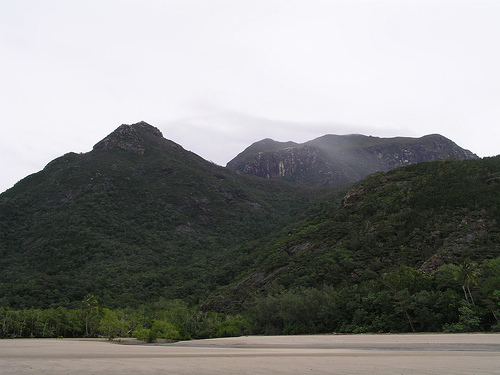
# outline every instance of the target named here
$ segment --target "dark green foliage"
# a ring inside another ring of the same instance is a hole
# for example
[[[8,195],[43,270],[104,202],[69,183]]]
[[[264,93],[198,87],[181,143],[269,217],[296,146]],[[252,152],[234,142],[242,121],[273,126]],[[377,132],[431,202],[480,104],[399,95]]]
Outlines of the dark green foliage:
[[[476,295],[476,305],[471,305],[459,292],[461,282],[451,277],[449,286],[444,289],[438,283],[445,269],[438,269],[434,274],[425,274],[415,269],[404,266],[394,271],[356,285],[335,287],[331,286],[287,289],[274,285],[266,294],[255,298],[249,311],[250,316],[255,326],[256,332],[266,334],[304,334],[337,332],[354,333],[377,332],[464,332],[497,329],[500,298],[500,289],[488,295],[481,292],[482,286],[490,284],[497,276],[485,277],[473,290]],[[478,268],[482,271],[490,267],[490,261],[486,261]],[[488,305],[493,310],[487,311]]]
[[[470,303],[466,301],[462,301],[461,307],[459,309],[459,321],[455,323],[446,323],[443,327],[443,332],[475,332],[481,330],[481,320],[477,313],[475,308]]]
[[[342,205],[309,220],[293,229],[288,237],[267,245],[271,252],[268,256],[269,261],[262,261],[263,266],[287,267],[287,271],[279,276],[285,285],[292,286],[298,282],[297,271],[307,276],[321,271],[333,279],[326,281],[330,284],[347,279],[363,279],[371,273],[389,272],[402,265],[430,272],[442,264],[469,258],[473,261],[498,257],[500,253],[500,239],[498,226],[500,210],[500,185],[491,182],[491,176],[500,171],[500,157],[481,160],[470,160],[423,163],[391,171],[372,175],[351,189],[344,199]],[[325,277],[320,276],[315,284],[314,277],[305,286],[314,286],[325,281]],[[474,181],[468,180],[474,175]]]
[[[87,336],[113,338],[134,337],[143,341],[153,342],[158,339],[165,339],[174,341],[195,338],[204,338],[237,336],[250,333],[250,323],[241,315],[227,315],[216,313],[202,312],[195,308],[189,308],[184,302],[177,300],[167,301],[162,298],[159,302],[148,304],[136,309],[110,309],[93,306],[94,312],[91,323],[88,322],[88,307],[83,303],[81,308],[75,309],[67,309],[60,307],[56,309],[33,309],[13,310],[8,308],[0,307],[0,338],[31,337],[82,337]]]
[[[332,208],[293,227],[283,236],[255,249],[255,253],[260,255],[253,270],[248,271],[232,286],[221,291],[226,297],[218,296],[204,306],[230,312],[249,306],[268,306],[264,310],[277,311],[268,321],[257,318],[263,332],[282,332],[288,325],[297,331],[297,322],[291,324],[276,316],[283,301],[291,299],[304,299],[303,290],[321,290],[335,288],[329,296],[340,295],[348,309],[337,308],[333,314],[342,317],[342,324],[332,325],[330,331],[353,332],[378,331],[441,331],[444,324],[455,324],[469,316],[459,310],[462,299],[473,305],[474,314],[480,318],[480,329],[489,329],[498,325],[498,302],[496,293],[500,272],[495,261],[500,255],[500,241],[498,224],[500,188],[495,176],[500,173],[500,157],[477,160],[451,160],[413,165],[386,173],[375,173],[351,188],[339,207]],[[311,324],[301,325],[301,333],[309,333]],[[272,293],[277,287],[285,291],[278,295]]]
[[[500,305],[500,157],[471,160],[451,160],[418,164],[372,175],[349,188],[313,188],[243,175],[209,163],[160,136],[154,127],[141,123],[121,127],[86,154],[67,154],[0,195],[0,312],[3,320],[1,337],[19,336],[54,337],[96,336],[117,337],[135,335],[145,340],[201,338],[256,333],[380,332],[499,330]]]
[[[161,137],[156,129],[144,123],[123,126],[95,146],[93,151],[85,154],[68,154],[52,162],[42,171],[26,178],[0,196],[0,303],[16,308],[60,306],[72,307],[87,294],[94,294],[109,307],[136,306],[161,297],[182,298],[194,304],[218,286],[229,283],[245,265],[248,256],[237,251],[239,246],[280,229],[302,213],[324,191],[297,187],[275,181],[267,181],[240,175],[208,162]]]

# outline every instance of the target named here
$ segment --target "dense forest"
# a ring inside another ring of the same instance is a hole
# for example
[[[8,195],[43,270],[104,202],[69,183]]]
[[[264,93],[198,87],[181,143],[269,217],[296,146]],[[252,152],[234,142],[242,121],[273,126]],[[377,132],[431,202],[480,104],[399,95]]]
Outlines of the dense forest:
[[[303,287],[288,289],[281,287],[271,287],[267,294],[259,296],[249,303],[246,310],[239,314],[230,314],[202,311],[195,307],[189,307],[183,300],[162,300],[137,308],[109,309],[100,306],[96,297],[88,294],[77,309],[62,308],[13,310],[5,307],[0,307],[0,338],[17,337],[134,337],[140,340],[151,341],[161,338],[172,340],[221,337],[255,334],[363,333],[370,332],[447,332],[500,331],[500,257],[479,264],[468,259],[458,264],[445,264],[430,275],[410,267],[402,266],[393,272],[360,284],[340,288],[329,285],[321,288]]]
[[[245,255],[238,250],[240,245],[265,237],[315,208],[315,200],[330,192],[324,190],[304,187],[237,174],[207,161],[160,136],[155,128],[144,124],[120,128],[85,154],[67,154],[51,162],[41,171],[24,179],[0,196],[0,304],[16,308],[73,307],[88,294],[96,295],[107,307],[137,306],[160,298],[181,299],[197,304],[218,286],[230,283],[246,265]]]
[[[142,340],[203,338],[252,334],[285,334],[391,332],[447,332],[500,331],[500,157],[478,159],[425,162],[373,174],[351,186],[321,188],[243,175],[209,163],[165,139],[146,123],[121,128],[99,143],[90,154],[67,154],[0,195],[0,337],[135,337]]]

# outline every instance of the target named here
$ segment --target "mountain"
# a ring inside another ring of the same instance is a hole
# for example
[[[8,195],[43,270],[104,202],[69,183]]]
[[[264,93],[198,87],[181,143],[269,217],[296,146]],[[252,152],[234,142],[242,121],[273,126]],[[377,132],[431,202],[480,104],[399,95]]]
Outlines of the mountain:
[[[25,178],[0,196],[0,302],[13,306],[38,306],[62,305],[81,300],[89,292],[108,305],[134,305],[160,297],[188,299],[193,303],[217,286],[229,283],[245,263],[245,255],[235,254],[239,245],[274,232],[302,215],[319,191],[274,181],[268,181],[239,174],[209,162],[164,138],[160,131],[147,123],[142,122],[132,125],[123,125],[93,147],[93,151],[83,154],[69,153],[51,162],[41,171]]]
[[[228,286],[204,303],[205,310],[238,311],[259,295],[279,292],[277,296],[284,296],[285,291],[302,291],[306,288],[321,289],[328,285],[336,292],[349,290],[360,300],[352,306],[359,306],[361,300],[376,287],[387,292],[388,285],[384,280],[385,276],[411,269],[412,275],[399,275],[410,291],[412,278],[424,277],[430,291],[442,282],[448,288],[454,284],[460,291],[460,283],[449,273],[440,277],[450,264],[460,264],[469,259],[477,264],[497,257],[497,269],[488,281],[480,282],[476,275],[475,282],[491,292],[496,289],[500,292],[500,168],[500,155],[493,158],[437,161],[421,163],[373,174],[351,187],[340,203],[289,227],[287,232],[278,238],[270,239],[266,244],[250,250],[259,261]],[[273,296],[268,302],[279,303]],[[348,300],[335,302],[346,304]],[[267,306],[271,310],[279,307]],[[433,281],[432,275],[439,278]]]
[[[251,145],[227,164],[228,169],[240,171],[252,175],[268,178],[278,178],[302,184],[326,186],[331,185],[339,185],[356,182],[373,172],[386,171],[398,167],[426,161],[442,160],[448,158],[464,159],[477,158],[475,154],[458,146],[450,140],[440,135],[435,134],[417,138],[398,137],[394,138],[383,138],[360,135],[333,135],[329,134],[301,144],[290,142],[277,142],[270,139],[265,139]]]
[[[128,325],[120,333],[137,331],[140,337],[153,337],[159,329],[175,328],[179,331],[170,338],[259,333],[289,334],[339,332],[379,332],[500,330],[500,158],[449,158],[440,161],[422,162],[371,174],[356,183],[342,187],[295,184],[279,179],[265,179],[218,166],[167,140],[157,128],[143,122],[119,127],[87,153],[64,155],[0,195],[0,314],[5,324],[0,325],[0,337],[32,334],[55,338],[69,326],[73,335],[102,334],[103,328]],[[408,149],[406,161],[428,146],[409,146],[406,138],[396,147],[393,140],[382,141],[397,149]],[[430,136],[423,139],[434,154],[448,142],[440,136]],[[356,138],[358,145],[383,142],[360,136],[338,138],[337,143]],[[280,150],[284,146],[268,139],[254,149]],[[395,160],[385,144],[382,160]],[[337,137],[326,136],[314,141],[328,143]],[[88,331],[91,315],[94,328]],[[292,142],[285,146],[298,150]]]

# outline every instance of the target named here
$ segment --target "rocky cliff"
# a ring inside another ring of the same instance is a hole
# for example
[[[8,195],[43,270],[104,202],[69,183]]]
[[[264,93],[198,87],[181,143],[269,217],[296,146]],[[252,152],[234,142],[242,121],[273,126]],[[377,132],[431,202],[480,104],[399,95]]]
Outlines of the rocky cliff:
[[[403,137],[389,138],[383,138],[360,135],[326,135],[301,144],[290,142],[283,143],[267,139],[254,143],[228,163],[227,168],[266,178],[282,178],[293,182],[311,185],[338,185],[355,182],[374,172],[381,171],[387,171],[394,168],[426,161],[442,160],[448,158],[461,159],[478,158],[475,154],[460,147],[450,140],[440,135],[435,134],[417,138],[407,138]]]

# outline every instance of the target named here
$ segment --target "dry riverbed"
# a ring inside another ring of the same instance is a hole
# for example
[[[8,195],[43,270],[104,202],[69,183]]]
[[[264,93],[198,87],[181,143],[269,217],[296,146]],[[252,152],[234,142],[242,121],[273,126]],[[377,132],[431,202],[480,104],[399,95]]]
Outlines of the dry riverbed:
[[[106,340],[74,339],[26,339],[0,340],[0,374],[217,374],[440,374],[500,374],[500,334],[424,334],[388,335],[325,335],[303,336],[259,336],[189,341],[176,343],[138,344],[131,339],[113,343]]]

